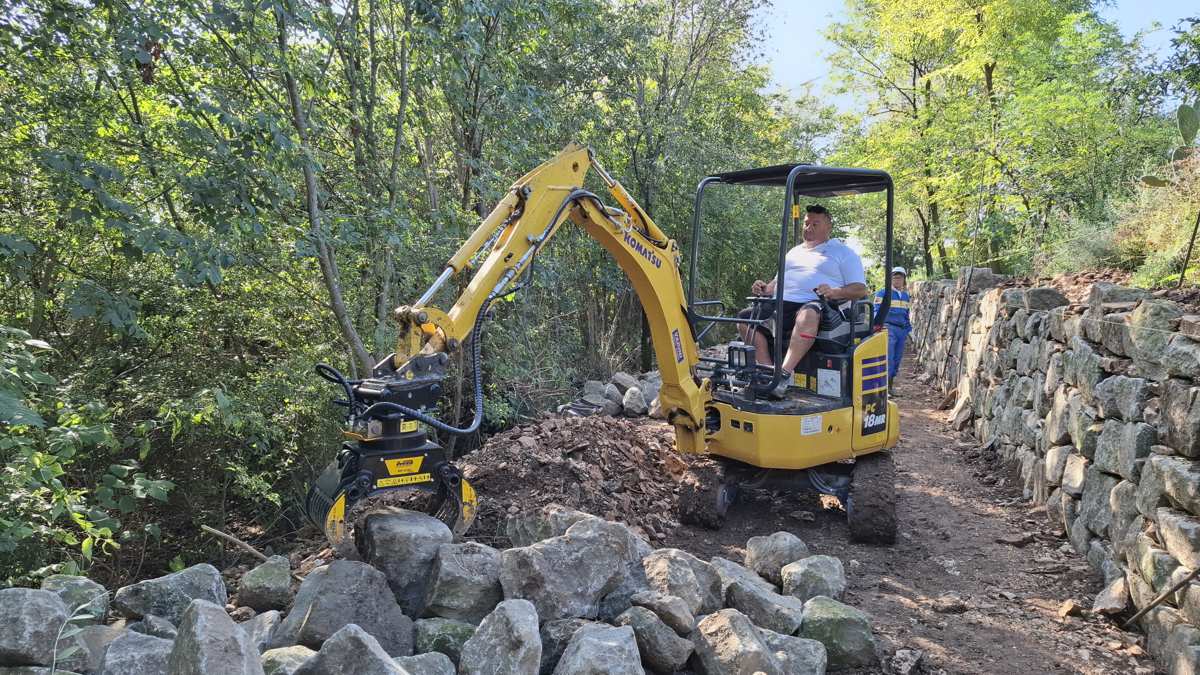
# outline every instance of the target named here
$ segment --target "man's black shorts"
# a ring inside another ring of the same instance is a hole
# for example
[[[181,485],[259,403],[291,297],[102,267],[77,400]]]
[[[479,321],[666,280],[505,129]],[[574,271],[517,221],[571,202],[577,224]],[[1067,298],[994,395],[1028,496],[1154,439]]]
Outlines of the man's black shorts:
[[[844,316],[834,307],[816,300],[799,303],[783,300],[781,321],[773,321],[776,305],[775,301],[758,303],[740,311],[737,316],[743,319],[772,320],[756,329],[765,336],[769,344],[773,344],[773,337],[781,322],[783,341],[789,340],[794,329],[796,315],[802,308],[810,307],[821,315],[818,331],[830,331],[845,322]]]

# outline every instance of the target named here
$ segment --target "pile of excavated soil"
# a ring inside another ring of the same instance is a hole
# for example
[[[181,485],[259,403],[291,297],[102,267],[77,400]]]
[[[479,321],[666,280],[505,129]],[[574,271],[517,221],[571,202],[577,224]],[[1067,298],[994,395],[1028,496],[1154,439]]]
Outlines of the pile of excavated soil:
[[[508,515],[555,503],[629,525],[651,541],[661,540],[679,525],[676,516],[677,491],[692,458],[685,459],[674,450],[674,429],[663,421],[606,417],[551,417],[501,433],[458,463],[479,496],[479,513],[468,537],[500,548],[510,545],[503,529]]]

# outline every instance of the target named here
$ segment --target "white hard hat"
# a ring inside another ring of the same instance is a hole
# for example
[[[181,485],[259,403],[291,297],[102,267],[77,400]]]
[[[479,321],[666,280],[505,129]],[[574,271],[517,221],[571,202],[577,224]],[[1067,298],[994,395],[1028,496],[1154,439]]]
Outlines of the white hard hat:
[[[901,274],[907,277],[907,272],[905,268],[901,266],[897,266],[892,269],[892,274]]]

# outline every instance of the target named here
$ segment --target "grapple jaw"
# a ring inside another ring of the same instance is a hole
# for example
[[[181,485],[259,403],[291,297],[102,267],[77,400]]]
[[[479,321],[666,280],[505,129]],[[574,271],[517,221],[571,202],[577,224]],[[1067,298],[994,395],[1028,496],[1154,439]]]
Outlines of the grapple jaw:
[[[355,508],[374,503],[400,503],[409,508],[426,511],[446,524],[456,537],[465,534],[474,520],[477,509],[477,499],[474,489],[457,468],[446,457],[445,451],[434,443],[427,441],[417,448],[406,452],[373,452],[361,442],[346,444],[338,458],[329,464],[311,487],[307,498],[306,511],[311,522],[324,530],[327,538],[336,548],[346,540],[349,521]]]

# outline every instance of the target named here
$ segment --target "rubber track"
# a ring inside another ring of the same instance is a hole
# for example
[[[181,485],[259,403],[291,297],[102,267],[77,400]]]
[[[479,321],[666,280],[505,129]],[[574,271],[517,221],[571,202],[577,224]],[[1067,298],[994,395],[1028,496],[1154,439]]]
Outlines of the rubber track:
[[[893,544],[896,538],[897,524],[895,509],[895,465],[891,452],[882,451],[859,457],[856,461],[850,491],[850,503],[847,516],[851,537],[855,541],[880,544]]]

